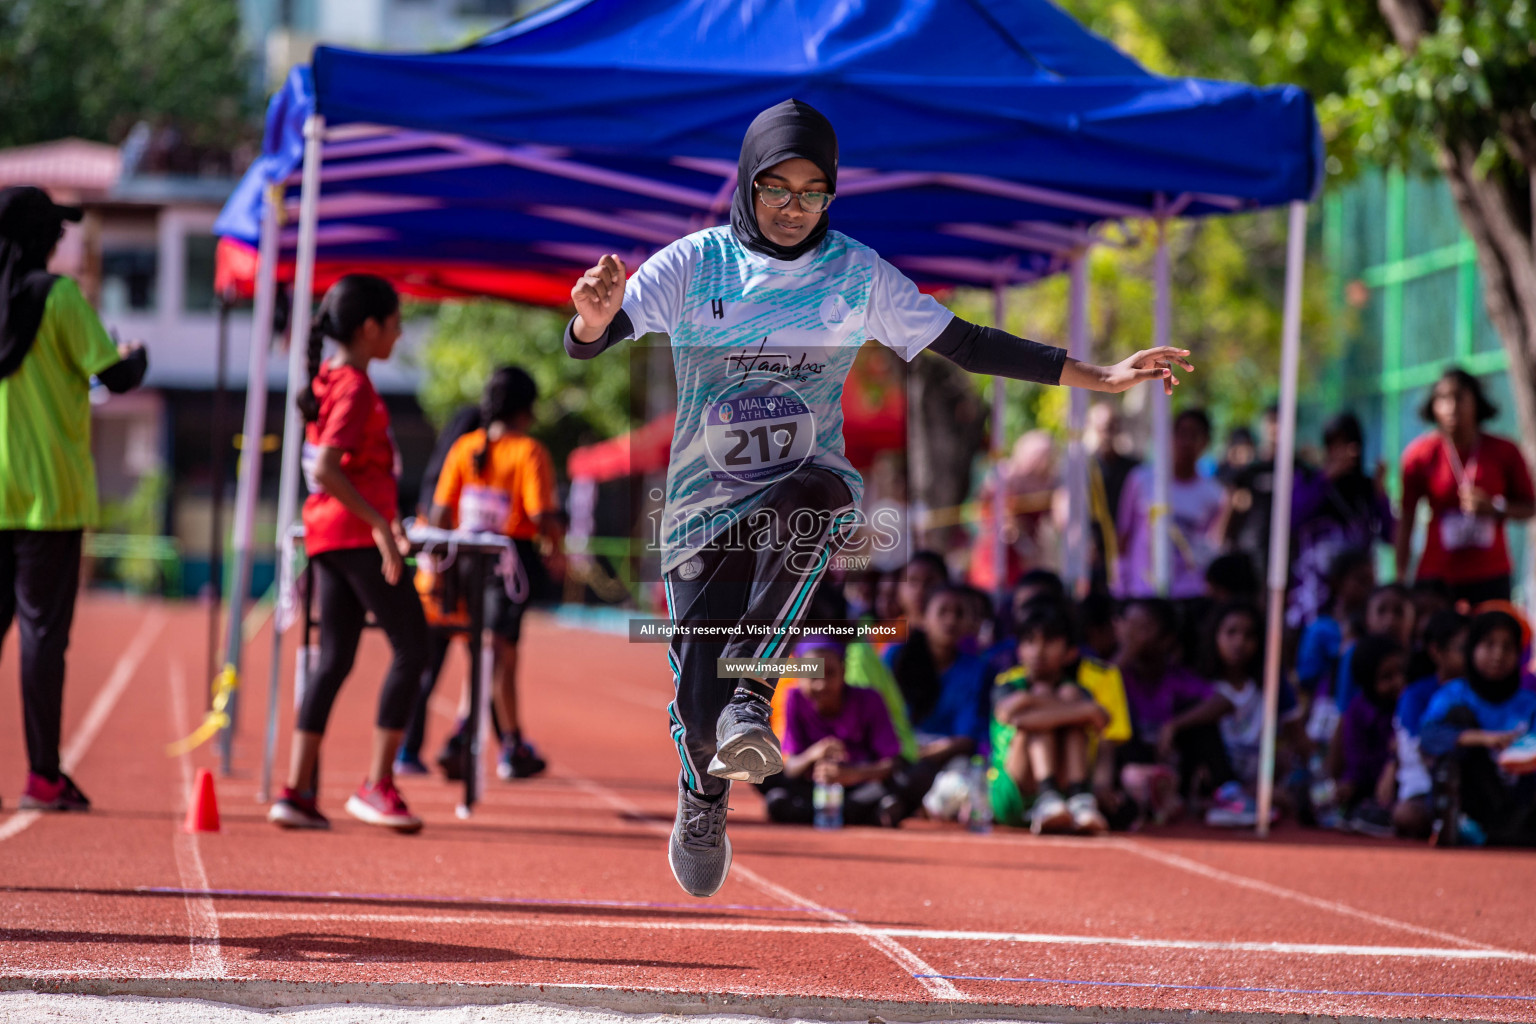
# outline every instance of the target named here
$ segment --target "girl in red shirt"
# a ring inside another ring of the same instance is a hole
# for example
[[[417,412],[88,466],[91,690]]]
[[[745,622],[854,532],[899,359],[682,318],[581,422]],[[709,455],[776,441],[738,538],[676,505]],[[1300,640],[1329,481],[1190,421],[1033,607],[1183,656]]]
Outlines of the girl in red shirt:
[[[397,460],[387,409],[366,374],[369,361],[388,358],[401,332],[398,295],[387,281],[370,275],[347,275],[326,293],[309,338],[309,386],[296,398],[308,424],[303,458],[310,494],[304,506],[305,542],[319,609],[320,650],[296,719],[288,784],[270,810],[268,819],[284,827],[325,828],[330,824],[316,806],[316,769],[319,747],[335,697],[351,669],[367,614],[371,613],[392,644],[394,656],[380,695],[371,762],[367,778],[346,803],[347,812],[368,823],[411,832],[421,827],[394,786],[392,765],[427,658],[428,630],[420,601],[402,558],[409,549],[398,515]],[[321,364],[323,338],[340,342],[335,356]]]
[[[1432,512],[1425,544],[1414,579],[1444,581],[1457,601],[1466,601],[1474,606],[1488,600],[1509,600],[1512,568],[1504,530],[1505,521],[1529,519],[1536,510],[1536,500],[1528,467],[1519,447],[1511,441],[1483,431],[1482,425],[1497,414],[1477,378],[1457,367],[1444,372],[1421,410],[1422,417],[1437,428],[1411,442],[1402,455],[1402,502],[1396,537],[1397,569],[1407,579],[1412,532],[1418,503],[1426,500]]]

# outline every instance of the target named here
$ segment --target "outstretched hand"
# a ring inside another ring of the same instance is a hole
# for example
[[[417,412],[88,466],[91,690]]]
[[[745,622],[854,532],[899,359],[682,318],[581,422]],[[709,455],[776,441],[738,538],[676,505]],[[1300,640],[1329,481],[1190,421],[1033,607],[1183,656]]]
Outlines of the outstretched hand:
[[[1140,351],[1116,364],[1104,367],[1099,390],[1114,393],[1123,392],[1141,382],[1162,379],[1165,394],[1171,395],[1175,386],[1180,383],[1174,371],[1176,367],[1192,373],[1194,368],[1187,360],[1189,350],[1168,346],[1162,346]]]

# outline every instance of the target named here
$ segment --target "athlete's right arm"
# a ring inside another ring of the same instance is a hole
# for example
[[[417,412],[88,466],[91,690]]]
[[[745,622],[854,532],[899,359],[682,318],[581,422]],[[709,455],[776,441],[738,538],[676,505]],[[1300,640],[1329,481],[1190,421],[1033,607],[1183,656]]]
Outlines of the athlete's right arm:
[[[653,254],[631,273],[619,257],[610,253],[585,273],[572,289],[572,301],[577,314],[568,324],[565,334],[566,353],[576,359],[590,359],[623,340],[653,333],[670,335],[678,323],[695,253],[694,245],[681,239]]]
[[[602,257],[599,263],[585,272],[572,289],[572,299],[577,315],[571,326],[571,332],[577,342],[584,344],[597,343],[607,334],[610,325],[622,307],[628,270],[618,256],[610,254]]]

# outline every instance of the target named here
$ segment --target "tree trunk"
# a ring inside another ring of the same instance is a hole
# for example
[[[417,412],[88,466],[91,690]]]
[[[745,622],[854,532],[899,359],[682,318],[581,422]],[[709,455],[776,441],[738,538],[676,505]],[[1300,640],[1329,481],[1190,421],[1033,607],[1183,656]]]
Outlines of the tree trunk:
[[[964,502],[969,495],[973,460],[987,448],[986,409],[968,373],[946,359],[924,352],[910,365],[909,407],[909,500],[926,510],[947,509]],[[943,539],[952,529],[926,530],[915,524],[913,539],[917,547],[943,546]]]
[[[1533,233],[1533,213],[1536,209],[1536,127],[1528,110],[1509,110],[1501,119],[1504,141],[1520,163],[1523,174],[1480,173],[1475,165],[1482,141],[1458,136],[1455,124],[1441,124],[1439,162],[1456,202],[1460,219],[1474,243],[1486,309],[1507,353],[1511,392],[1514,397],[1521,445],[1528,463],[1536,463],[1536,309],[1536,237]],[[1436,23],[1438,8],[1427,0],[1378,0],[1378,5],[1400,46],[1411,52]],[[1526,525],[1528,550],[1536,550],[1536,522],[1535,518]]]

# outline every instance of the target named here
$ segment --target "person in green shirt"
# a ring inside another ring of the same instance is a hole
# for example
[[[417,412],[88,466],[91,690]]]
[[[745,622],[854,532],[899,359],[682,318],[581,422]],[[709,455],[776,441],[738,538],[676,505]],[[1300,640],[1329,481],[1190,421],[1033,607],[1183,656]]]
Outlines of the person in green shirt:
[[[999,676],[994,693],[994,716],[991,726],[992,769],[989,774],[994,817],[999,824],[1029,828],[1036,833],[1100,834],[1109,828],[1099,804],[1099,794],[1110,800],[1113,789],[1113,746],[1131,738],[1130,718],[1119,670],[1079,654],[1069,613],[1059,602],[1047,598],[1031,603],[1022,611],[1017,631],[1020,666]]]
[[[83,530],[95,524],[98,508],[90,439],[90,381],[93,376],[115,394],[130,390],[141,382],[148,363],[144,347],[115,345],[73,280],[47,273],[46,266],[62,236],[64,221],[79,221],[81,209],[56,205],[40,188],[21,186],[0,190],[0,643],[14,620],[19,620],[21,677],[29,774],[20,804],[23,809],[85,810],[90,802],[61,768],[59,750],[65,658],[79,581]]]

